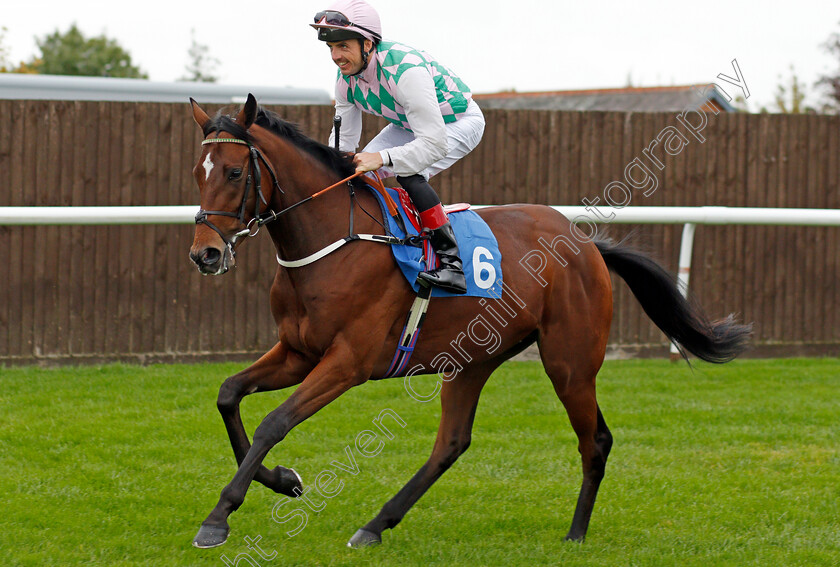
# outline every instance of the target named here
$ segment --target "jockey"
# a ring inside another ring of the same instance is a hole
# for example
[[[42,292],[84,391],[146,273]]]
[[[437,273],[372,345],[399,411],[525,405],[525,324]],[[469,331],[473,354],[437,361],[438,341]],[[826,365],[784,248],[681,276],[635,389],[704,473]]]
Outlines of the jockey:
[[[326,43],[339,70],[335,89],[336,113],[343,120],[340,147],[343,151],[355,151],[361,137],[362,111],[386,118],[390,123],[353,159],[358,171],[366,172],[381,169],[385,176],[395,176],[420,213],[423,228],[430,230],[430,241],[439,259],[440,267],[432,271],[420,273],[420,277],[431,284],[455,293],[466,293],[466,282],[455,236],[437,194],[428,182],[428,178],[446,169],[475,148],[480,141],[484,130],[484,117],[466,85],[453,73],[426,53],[404,45],[382,39],[380,19],[376,11],[363,0],[338,0],[328,9],[317,14],[312,25],[318,32],[318,39]],[[330,145],[334,144],[334,130],[330,137]]]

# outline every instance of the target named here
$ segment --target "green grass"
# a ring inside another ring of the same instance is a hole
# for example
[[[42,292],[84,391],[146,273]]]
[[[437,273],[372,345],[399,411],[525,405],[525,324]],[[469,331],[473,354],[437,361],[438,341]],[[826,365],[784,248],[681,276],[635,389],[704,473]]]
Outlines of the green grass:
[[[479,408],[471,448],[414,507],[399,526],[383,534],[384,545],[356,552],[345,547],[346,540],[375,514],[425,460],[431,448],[440,412],[438,402],[420,403],[407,396],[400,380],[371,383],[353,390],[294,430],[266,459],[266,464],[293,466],[309,483],[334,460],[346,461],[344,449],[385,408],[393,409],[407,422],[375,457],[356,456],[360,474],[338,473],[344,488],[293,538],[285,534],[295,524],[272,521],[272,507],[283,498],[255,484],[242,507],[230,517],[231,537],[223,547],[204,551],[191,548],[192,537],[234,471],[234,459],[214,403],[219,383],[240,365],[127,366],[51,369],[0,369],[0,556],[5,565],[225,565],[220,557],[249,553],[244,537],[262,537],[258,545],[277,556],[264,560],[251,550],[252,565],[562,565],[649,566],[840,565],[840,359],[807,360],[740,361],[720,367],[697,363],[695,371],[663,361],[620,361],[607,363],[599,376],[599,401],[616,440],[585,545],[564,542],[579,488],[580,467],[572,428],[538,363],[509,363],[501,368],[486,386]],[[243,418],[249,431],[291,392],[252,395],[243,404]]]

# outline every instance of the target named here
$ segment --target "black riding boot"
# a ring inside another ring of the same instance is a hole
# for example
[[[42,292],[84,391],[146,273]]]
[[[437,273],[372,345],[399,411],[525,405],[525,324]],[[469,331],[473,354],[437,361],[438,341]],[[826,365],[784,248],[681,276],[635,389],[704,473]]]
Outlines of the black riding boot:
[[[423,280],[433,285],[454,293],[463,294],[467,292],[465,276],[462,267],[462,263],[454,233],[450,223],[446,222],[445,224],[431,231],[430,242],[438,257],[439,267],[429,272],[421,272],[418,277]]]
[[[466,281],[462,268],[462,264],[455,236],[437,195],[426,179],[420,173],[408,176],[398,176],[397,180],[406,191],[417,209],[424,229],[431,230],[430,237],[431,244],[439,259],[439,267],[429,272],[420,272],[419,278],[433,285],[454,293],[466,294]]]

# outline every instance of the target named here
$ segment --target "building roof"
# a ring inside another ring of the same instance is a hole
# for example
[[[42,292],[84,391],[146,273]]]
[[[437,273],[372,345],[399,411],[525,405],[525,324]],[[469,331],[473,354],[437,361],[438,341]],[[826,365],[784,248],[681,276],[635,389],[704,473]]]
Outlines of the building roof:
[[[544,110],[594,111],[655,112],[677,112],[702,109],[707,111],[720,110],[727,112],[736,111],[716,87],[709,88],[709,84],[664,87],[637,87],[545,92],[505,92],[485,94],[473,94],[473,98],[484,109],[521,109]]]
[[[186,82],[157,82],[140,79],[66,76],[0,73],[0,99],[43,100],[133,101],[140,102],[188,102],[190,96],[201,103],[216,103],[227,104],[244,102],[249,92],[254,94],[260,104],[332,104],[332,95],[323,90],[288,87],[228,85],[212,83]]]

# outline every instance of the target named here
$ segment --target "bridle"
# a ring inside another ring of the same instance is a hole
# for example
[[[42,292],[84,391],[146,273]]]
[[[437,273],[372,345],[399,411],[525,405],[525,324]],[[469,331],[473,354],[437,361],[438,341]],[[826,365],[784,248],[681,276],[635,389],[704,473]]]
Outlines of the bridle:
[[[352,190],[351,180],[363,174],[363,172],[358,172],[279,211],[270,210],[260,213],[260,200],[267,207],[269,206],[261,189],[261,171],[258,162],[262,162],[268,171],[272,179],[273,185],[281,194],[286,194],[280,186],[275,173],[271,165],[256,146],[245,140],[237,138],[220,138],[202,140],[202,145],[217,143],[233,143],[245,145],[249,148],[249,168],[245,189],[238,212],[222,211],[208,211],[200,208],[195,217],[195,224],[204,224],[216,232],[223,240],[232,258],[235,257],[235,244],[238,238],[246,236],[251,237],[256,236],[263,225],[273,221],[301,205],[333,189],[346,183],[351,191],[351,199],[355,196]],[[229,238],[214,224],[207,218],[211,215],[225,216],[235,218],[246,227]],[[260,197],[256,200],[253,218],[249,221],[245,220],[246,206],[252,184],[255,185],[256,194]],[[351,235],[353,235],[352,220],[353,208],[351,204]]]
[[[235,255],[234,245],[238,238],[244,236],[253,237],[257,235],[262,225],[269,223],[296,208],[344,184],[349,188],[350,204],[349,226],[348,235],[304,258],[297,260],[283,260],[277,255],[278,264],[286,268],[297,268],[306,266],[330,254],[351,241],[365,241],[383,244],[392,244],[422,246],[422,241],[428,238],[427,233],[399,238],[390,233],[385,225],[378,221],[362,207],[363,211],[377,222],[386,231],[386,235],[372,234],[357,234],[354,229],[354,210],[357,202],[352,180],[364,174],[363,170],[359,171],[277,212],[270,210],[260,213],[260,200],[268,207],[267,202],[261,191],[261,179],[258,161],[262,161],[272,177],[273,185],[284,195],[272,167],[259,150],[248,141],[236,138],[215,138],[202,141],[202,145],[214,143],[236,143],[248,146],[250,155],[249,172],[246,183],[246,187],[238,213],[223,211],[207,211],[200,209],[195,218],[196,224],[205,224],[219,234],[225,243],[232,259]],[[214,225],[207,218],[210,214],[237,218],[246,228],[234,234],[233,238],[229,239]],[[252,182],[252,174],[259,198],[256,203],[254,217],[246,223],[245,216],[246,204]],[[384,186],[375,171],[376,183],[366,177],[366,183],[384,192]],[[256,224],[256,230],[251,229]]]
[[[277,214],[271,210],[260,214],[260,200],[268,208],[268,203],[262,192],[261,183],[261,171],[258,162],[262,162],[272,178],[273,186],[283,194],[284,192],[280,186],[274,171],[259,149],[246,140],[234,138],[214,138],[203,140],[202,145],[217,143],[233,143],[245,145],[249,148],[249,169],[245,189],[238,212],[222,211],[208,211],[200,208],[195,217],[195,224],[205,224],[219,235],[225,243],[231,255],[235,255],[234,246],[237,239],[244,236],[252,237],[256,235],[263,224],[275,219]],[[246,227],[229,238],[214,224],[207,218],[211,215],[225,216],[235,218]],[[255,209],[253,218],[249,221],[245,221],[246,205],[253,184],[258,198],[255,202]],[[256,230],[251,229],[256,224]]]

